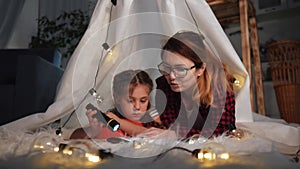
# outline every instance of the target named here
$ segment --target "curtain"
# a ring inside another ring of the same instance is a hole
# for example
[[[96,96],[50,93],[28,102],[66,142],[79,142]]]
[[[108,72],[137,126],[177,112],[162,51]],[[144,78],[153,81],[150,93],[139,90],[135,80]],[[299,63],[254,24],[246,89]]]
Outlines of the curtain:
[[[6,45],[10,37],[15,24],[23,8],[25,0],[0,0],[0,43],[0,48],[4,48]]]
[[[58,16],[64,12],[66,12],[71,11],[76,9],[80,9],[83,11],[88,11],[90,2],[89,0],[39,0],[39,9],[40,7],[39,13],[39,17],[45,16],[50,19],[54,19]]]

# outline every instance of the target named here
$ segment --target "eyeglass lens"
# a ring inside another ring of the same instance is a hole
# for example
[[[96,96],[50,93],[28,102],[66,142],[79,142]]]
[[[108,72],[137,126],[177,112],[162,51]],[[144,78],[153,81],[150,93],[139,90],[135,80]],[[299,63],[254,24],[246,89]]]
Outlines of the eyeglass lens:
[[[182,66],[177,66],[173,68],[170,66],[166,64],[162,63],[158,65],[159,70],[161,73],[161,74],[165,75],[169,75],[172,71],[176,77],[185,77],[187,73],[188,70],[190,70],[189,68],[181,67]]]

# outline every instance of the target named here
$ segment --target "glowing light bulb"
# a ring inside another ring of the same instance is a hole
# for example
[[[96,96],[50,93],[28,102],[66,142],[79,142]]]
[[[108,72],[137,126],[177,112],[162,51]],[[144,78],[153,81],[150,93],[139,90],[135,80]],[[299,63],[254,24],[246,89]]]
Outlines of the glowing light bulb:
[[[95,163],[97,163],[101,161],[98,150],[94,147],[87,141],[81,140],[75,140],[73,141],[72,141],[66,146],[62,152],[62,153],[70,158],[80,160],[87,161]]]
[[[235,84],[238,88],[239,87],[241,86],[240,81],[236,79],[234,82],[234,86]]]
[[[233,87],[235,91],[237,91],[241,89],[244,85],[245,81],[245,77],[241,76],[242,75],[235,74],[234,76]]]
[[[221,159],[225,160],[229,159],[230,156],[223,145],[215,142],[210,142],[206,144],[205,144],[202,149],[201,149],[196,157],[199,159],[204,161],[209,160],[209,161],[214,160]]]
[[[195,143],[202,144],[204,143],[208,140],[204,137],[202,137],[198,134],[194,134],[196,135],[191,136],[188,141],[188,144],[197,144]]]
[[[244,136],[244,131],[240,129],[235,129],[231,131],[231,135],[232,135],[238,139],[239,140],[243,138]]]
[[[59,150],[59,147],[55,147],[54,150],[54,152],[59,152],[60,148]]]
[[[98,155],[87,153],[85,153],[85,156],[89,161],[94,162],[96,163],[101,161],[100,157]]]
[[[225,160],[229,159],[229,153],[222,153],[221,155],[220,153],[220,158]]]
[[[33,142],[31,150],[31,153],[40,153],[57,152],[59,143],[57,139],[53,135],[46,133],[40,133],[40,134],[36,136],[35,140]]]
[[[200,135],[196,134],[191,137],[189,139],[188,143],[191,144],[195,144],[193,143],[197,142],[198,138],[199,140]]]
[[[238,139],[239,140],[243,138],[244,136],[244,131],[240,129],[236,128],[235,124],[231,124],[230,123],[229,128],[228,134]]]
[[[112,55],[113,53],[111,49],[109,49],[108,52],[109,55]]]
[[[138,149],[140,149],[143,145],[143,143],[141,141],[135,140],[133,142],[133,148]]]

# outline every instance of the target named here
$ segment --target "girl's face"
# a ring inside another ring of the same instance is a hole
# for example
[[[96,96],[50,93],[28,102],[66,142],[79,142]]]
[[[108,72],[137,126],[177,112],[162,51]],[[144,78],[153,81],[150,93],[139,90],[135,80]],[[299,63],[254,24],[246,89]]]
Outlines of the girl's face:
[[[204,71],[205,67],[205,66],[199,69],[193,68],[189,69],[195,65],[194,62],[183,56],[177,53],[167,51],[163,53],[162,58],[162,63],[172,68],[170,73],[166,75],[164,75],[168,82],[171,88],[174,92],[190,92],[195,86],[197,81],[197,77],[202,75]],[[183,77],[176,77],[176,73],[174,73],[174,68],[179,68],[178,70],[186,69],[186,75]]]
[[[133,90],[133,91],[131,95],[129,95],[128,89],[123,96],[120,96],[118,103],[119,103],[121,111],[124,117],[128,118],[130,120],[135,121],[139,121],[145,114],[147,110],[149,102],[149,88],[145,85],[137,85]]]

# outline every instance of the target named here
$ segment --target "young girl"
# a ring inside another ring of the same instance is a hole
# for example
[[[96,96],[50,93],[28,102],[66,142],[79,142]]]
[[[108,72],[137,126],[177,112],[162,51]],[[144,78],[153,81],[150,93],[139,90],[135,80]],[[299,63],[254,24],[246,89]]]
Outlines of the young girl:
[[[128,70],[120,73],[115,76],[113,82],[113,96],[115,103],[115,108],[106,113],[108,116],[115,119],[121,124],[121,128],[117,132],[113,132],[106,128],[103,123],[99,122],[97,119],[92,117],[97,111],[89,109],[86,113],[89,120],[90,126],[84,129],[80,128],[76,130],[71,136],[71,139],[80,138],[94,138],[103,139],[112,137],[116,137],[131,136],[140,133],[140,129],[148,128],[152,126],[160,128],[164,128],[158,123],[157,118],[155,122],[147,111],[151,106],[149,100],[149,95],[153,88],[153,84],[152,80],[149,76],[145,71],[137,70]],[[136,126],[142,126],[140,127],[132,127],[132,123]],[[124,131],[129,131],[128,133]]]

